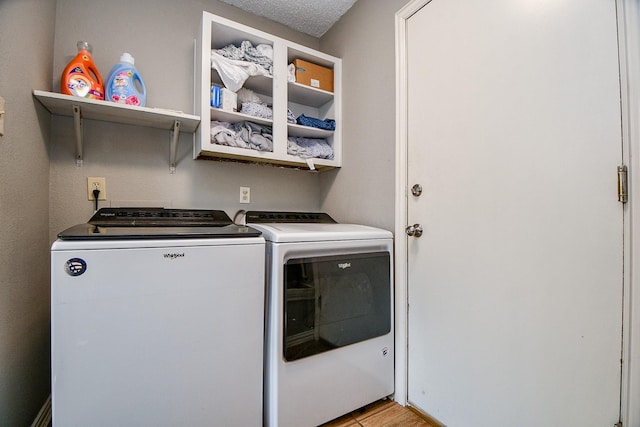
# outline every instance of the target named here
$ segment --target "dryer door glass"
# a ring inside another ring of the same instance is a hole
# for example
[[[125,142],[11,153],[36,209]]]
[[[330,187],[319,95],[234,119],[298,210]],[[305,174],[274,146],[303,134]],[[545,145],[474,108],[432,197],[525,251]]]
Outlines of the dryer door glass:
[[[290,259],[284,266],[284,356],[288,362],[341,347],[386,334],[391,331],[391,294],[390,255],[387,251],[372,253]]]

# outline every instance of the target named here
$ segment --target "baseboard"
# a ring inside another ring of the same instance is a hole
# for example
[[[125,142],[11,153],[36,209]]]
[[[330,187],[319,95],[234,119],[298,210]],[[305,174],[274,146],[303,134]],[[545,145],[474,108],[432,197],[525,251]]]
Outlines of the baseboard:
[[[45,402],[30,427],[47,427],[51,426],[52,417],[51,408],[51,396],[50,394]]]
[[[407,406],[411,411],[415,413],[430,424],[431,425],[435,427],[446,427],[445,425],[428,414],[409,404]]]

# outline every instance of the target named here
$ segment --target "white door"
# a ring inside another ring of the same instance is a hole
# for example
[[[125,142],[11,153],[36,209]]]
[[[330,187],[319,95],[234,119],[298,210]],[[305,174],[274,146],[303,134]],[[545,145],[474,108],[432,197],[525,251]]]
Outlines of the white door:
[[[619,419],[621,354],[623,209],[616,196],[616,169],[622,157],[620,102],[615,1],[605,0],[431,0],[407,21],[408,187],[419,183],[423,189],[421,196],[408,195],[407,222],[422,224],[423,236],[408,238],[408,401],[447,426],[537,426],[613,426]]]

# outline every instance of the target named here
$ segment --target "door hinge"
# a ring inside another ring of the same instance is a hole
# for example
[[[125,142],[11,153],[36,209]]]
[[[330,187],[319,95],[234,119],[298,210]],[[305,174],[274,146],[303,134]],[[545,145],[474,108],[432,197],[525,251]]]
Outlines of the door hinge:
[[[628,173],[626,165],[622,165],[617,167],[618,179],[618,201],[622,203],[627,203],[628,199]]]

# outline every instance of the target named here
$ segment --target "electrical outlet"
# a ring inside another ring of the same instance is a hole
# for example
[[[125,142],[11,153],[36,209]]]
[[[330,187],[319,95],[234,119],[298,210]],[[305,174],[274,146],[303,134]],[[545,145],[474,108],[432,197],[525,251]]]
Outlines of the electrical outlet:
[[[240,187],[240,193],[239,202],[242,204],[246,204],[250,203],[250,187]]]
[[[106,179],[103,177],[87,177],[87,197],[89,201],[94,201],[95,199],[93,192],[93,190],[99,190],[100,192],[98,196],[98,200],[107,200],[106,185]]]

